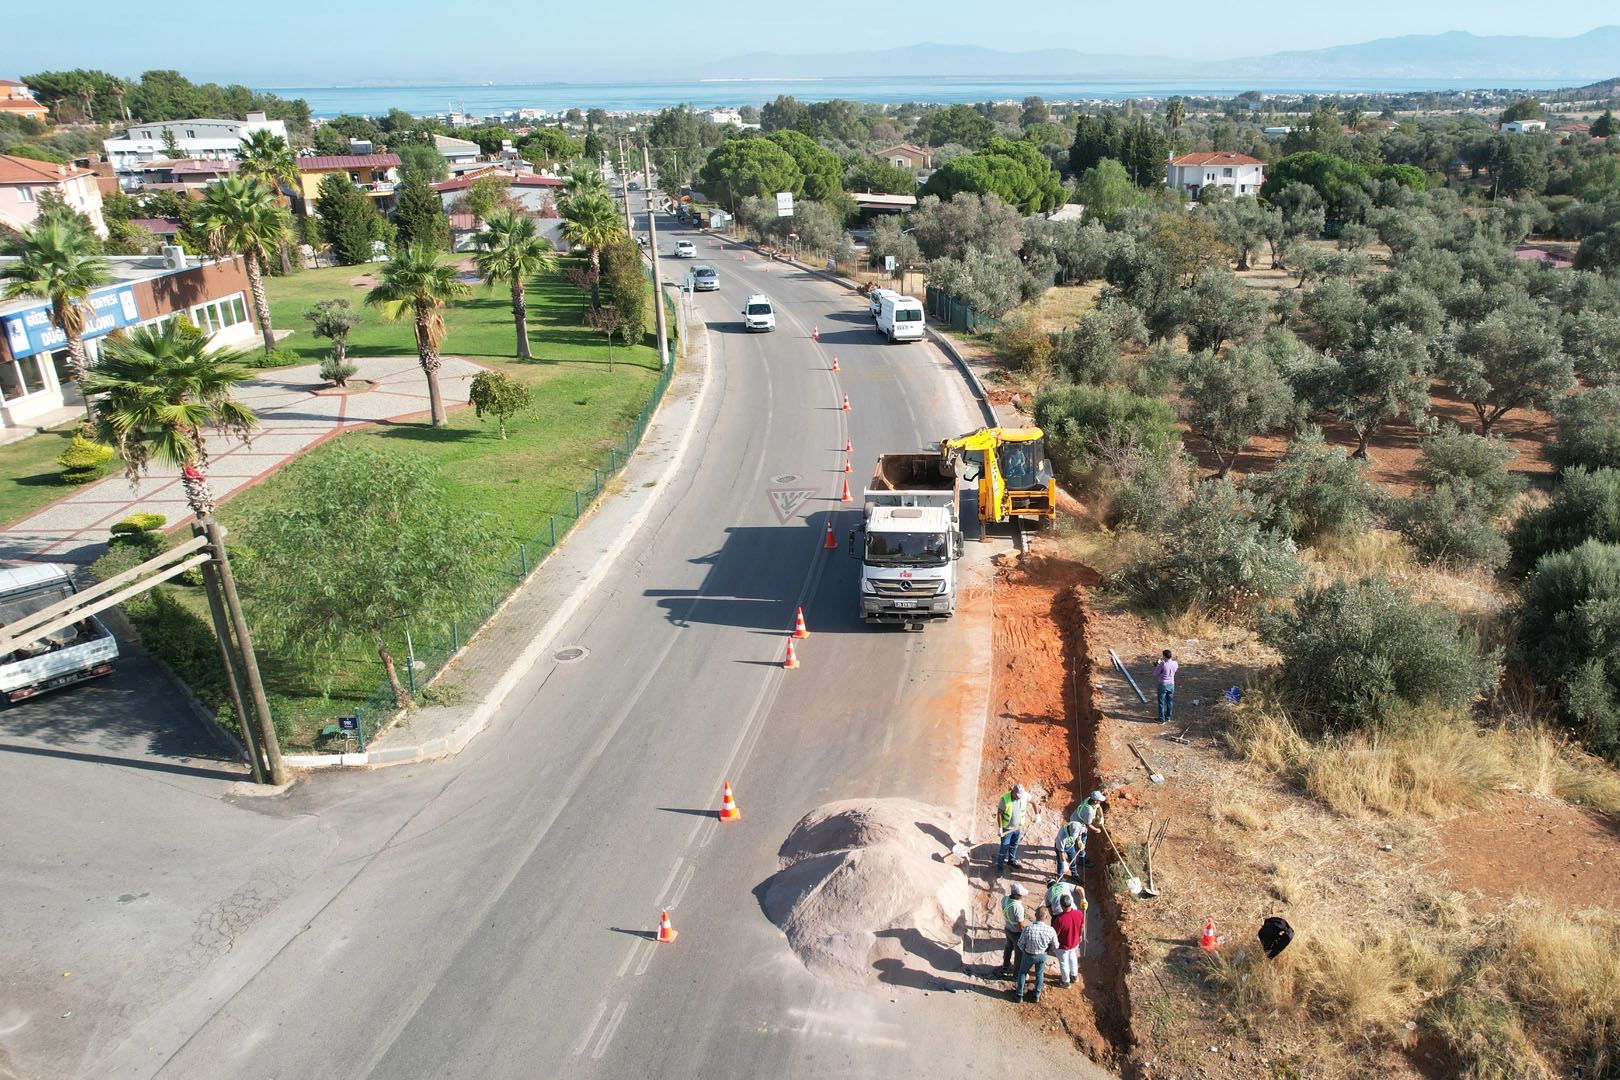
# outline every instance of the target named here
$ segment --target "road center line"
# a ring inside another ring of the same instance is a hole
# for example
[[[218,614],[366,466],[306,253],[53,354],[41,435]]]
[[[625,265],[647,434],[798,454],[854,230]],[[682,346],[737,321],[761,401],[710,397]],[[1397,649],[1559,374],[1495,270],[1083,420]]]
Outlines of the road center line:
[[[589,1045],[591,1037],[607,1008],[606,1001],[599,1003],[588,1025],[584,1028],[581,1038],[573,1050],[573,1056],[581,1056]]]
[[[627,1002],[621,1001],[616,1007],[591,1055],[592,1060],[600,1059],[604,1054],[627,1010]]]

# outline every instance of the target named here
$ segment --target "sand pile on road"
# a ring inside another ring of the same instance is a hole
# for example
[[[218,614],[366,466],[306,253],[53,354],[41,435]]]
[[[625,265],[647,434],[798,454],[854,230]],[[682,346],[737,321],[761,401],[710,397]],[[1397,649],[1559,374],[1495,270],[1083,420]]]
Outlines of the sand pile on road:
[[[831,802],[807,814],[793,829],[779,852],[783,869],[765,883],[762,902],[767,917],[784,931],[792,948],[811,971],[847,984],[869,984],[901,967],[914,970],[961,971],[959,947],[973,901],[972,889],[958,859],[950,858],[955,831],[951,814],[938,808],[902,798]]]

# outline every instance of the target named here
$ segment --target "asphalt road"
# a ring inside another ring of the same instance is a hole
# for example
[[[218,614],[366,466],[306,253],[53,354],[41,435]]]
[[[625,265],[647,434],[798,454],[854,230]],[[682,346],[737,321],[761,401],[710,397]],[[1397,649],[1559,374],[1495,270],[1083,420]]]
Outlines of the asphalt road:
[[[966,1076],[994,1068],[1087,1067],[1066,1041],[1008,1021],[1012,1008],[970,980],[932,975],[936,946],[902,938],[917,962],[885,965],[879,990],[846,990],[811,978],[761,911],[756,891],[777,868],[776,850],[795,820],[826,800],[896,794],[966,810],[978,773],[972,730],[984,707],[989,637],[987,589],[974,589],[960,618],[918,634],[861,627],[855,613],[855,567],[840,545],[859,505],[839,503],[846,436],[854,442],[852,485],[857,494],[877,452],[916,449],[980,423],[954,371],[930,345],[882,345],[859,299],[802,273],[706,245],[698,253],[721,272],[722,290],[696,299],[711,328],[713,379],[696,441],[650,519],[558,642],[586,650],[582,659],[536,664],[480,738],[455,759],[405,770],[313,776],[279,799],[223,792],[223,782],[189,775],[103,800],[92,773],[71,780],[64,760],[34,794],[75,782],[57,817],[14,802],[0,785],[0,810],[34,821],[25,841],[0,840],[0,868],[28,867],[14,909],[0,914],[0,1075],[194,1078],[645,1076]],[[745,335],[737,313],[750,292],[768,293],[779,309],[775,334]],[[779,666],[798,604],[813,631],[792,673]],[[734,784],[744,820],[722,826],[713,815],[722,779]],[[672,946],[648,940],[666,905],[681,936]],[[829,514],[841,548],[821,546]],[[687,233],[660,223],[661,247]]]

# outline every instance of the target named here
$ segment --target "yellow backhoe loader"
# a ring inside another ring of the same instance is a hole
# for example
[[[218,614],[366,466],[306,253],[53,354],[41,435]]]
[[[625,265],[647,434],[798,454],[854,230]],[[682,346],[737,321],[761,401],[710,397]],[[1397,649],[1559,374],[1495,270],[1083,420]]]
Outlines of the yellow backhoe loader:
[[[977,479],[979,491],[979,520],[986,524],[998,524],[1016,520],[1032,519],[1036,525],[1056,519],[1056,488],[1052,467],[1044,452],[1044,433],[1039,427],[1021,428],[986,428],[952,439],[942,440],[940,452],[947,466],[967,480]]]

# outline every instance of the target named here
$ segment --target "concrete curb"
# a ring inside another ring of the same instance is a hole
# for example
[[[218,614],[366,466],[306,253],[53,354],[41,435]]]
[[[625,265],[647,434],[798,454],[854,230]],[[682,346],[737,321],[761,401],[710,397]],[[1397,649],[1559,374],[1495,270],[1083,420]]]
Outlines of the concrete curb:
[[[284,764],[290,769],[307,770],[348,767],[379,767],[420,762],[456,755],[487,726],[508,695],[547,650],[563,627],[602,581],[661,500],[672,476],[682,463],[692,443],[712,379],[713,367],[706,361],[703,376],[691,405],[691,414],[673,452],[653,482],[653,493],[621,528],[613,542],[595,559],[589,574],[581,580],[469,716],[447,735],[415,745],[390,747],[354,753],[283,755]],[[581,534],[576,527],[532,571],[525,586],[544,570],[546,565]],[[508,596],[497,612],[456,654],[464,655],[521,591],[522,585]],[[703,325],[703,349],[708,350],[707,325],[696,321],[693,326]],[[653,417],[657,417],[671,397],[667,391]],[[593,501],[590,513],[594,516],[602,503]],[[454,657],[440,671],[448,671]]]

